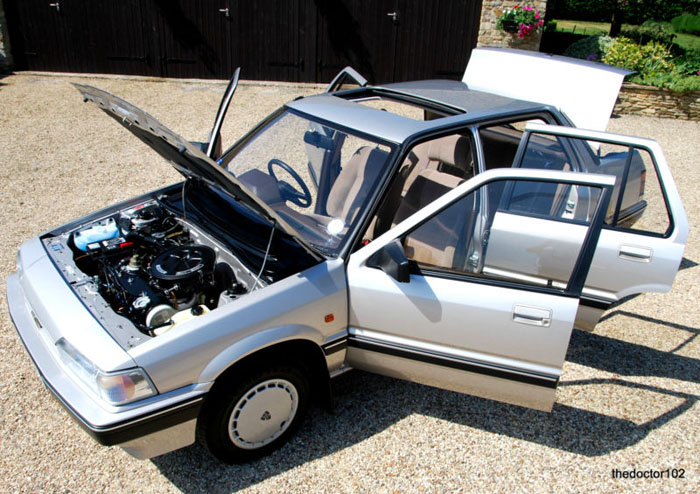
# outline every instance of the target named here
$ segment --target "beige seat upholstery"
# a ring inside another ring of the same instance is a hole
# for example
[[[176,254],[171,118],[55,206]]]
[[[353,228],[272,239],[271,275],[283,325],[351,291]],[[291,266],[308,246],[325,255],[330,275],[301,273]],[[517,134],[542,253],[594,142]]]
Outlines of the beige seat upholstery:
[[[381,207],[368,231],[372,233],[369,238],[375,238],[408,216],[407,211],[417,212],[415,204],[418,199],[414,197],[409,198],[409,191],[420,175],[432,170],[445,177],[455,177],[459,180],[438,179],[438,183],[445,184],[449,183],[456,184],[474,175],[474,158],[470,138],[456,134],[428,141],[415,146],[403,164]],[[423,205],[427,204],[441,195],[445,190],[437,195],[437,189],[429,188],[433,192],[428,192],[422,200]],[[422,190],[420,183],[415,190]],[[403,211],[399,212],[402,207]]]
[[[365,200],[368,192],[374,185],[386,162],[387,152],[377,148],[367,147],[360,147],[343,166],[330,191],[326,207],[329,216],[342,219],[346,224],[350,224],[354,219],[360,207]]]
[[[457,244],[468,215],[457,207],[450,207],[431,219],[413,232],[407,237],[404,246],[407,256],[418,263],[446,267],[452,267]],[[414,180],[404,200],[398,210],[394,221],[398,223],[455,187],[465,180],[436,170],[424,170]]]
[[[430,169],[440,170],[445,173],[464,178],[471,178],[474,174],[473,166],[474,162],[470,139],[460,135],[451,135],[420,144],[413,148],[412,152],[404,166],[410,167],[402,189],[401,197],[404,197],[415,179],[422,171]]]

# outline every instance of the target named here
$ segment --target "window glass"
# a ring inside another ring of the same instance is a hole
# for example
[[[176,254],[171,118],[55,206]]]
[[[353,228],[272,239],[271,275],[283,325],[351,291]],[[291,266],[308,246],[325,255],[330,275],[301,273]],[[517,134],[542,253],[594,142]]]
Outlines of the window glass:
[[[621,213],[618,225],[638,230],[660,234],[665,234],[670,227],[670,219],[661,184],[652,157],[648,151],[635,148],[629,175],[623,196]],[[635,206],[643,208],[640,214],[634,210]],[[627,219],[622,215],[627,210],[631,211]]]
[[[531,122],[538,123],[546,123],[543,119],[539,118],[525,120],[521,120],[480,128],[479,133],[484,155],[484,164],[486,170],[497,168],[502,168],[511,167],[521,140],[526,125]]]
[[[365,236],[366,241],[375,238],[448,191],[474,176],[474,154],[471,136],[467,131],[465,135],[454,134],[430,140],[414,146],[409,152],[393,180],[378,211]]]
[[[321,125],[296,113],[284,112],[264,126],[235,153],[228,151],[220,161],[247,189],[270,207],[308,242],[327,255],[337,254],[348,231],[357,221],[386,169],[386,164],[391,152],[389,147],[326,125]]]
[[[669,216],[654,163],[648,151],[623,145],[571,138],[545,135],[533,133],[530,137],[520,167],[527,168],[569,170],[610,175],[616,177],[616,182],[611,198],[605,220],[607,225],[627,228],[659,234],[664,234],[670,226]],[[620,201],[620,190],[624,192]]]
[[[562,290],[566,288],[586,237],[593,214],[584,219],[574,218],[575,212],[570,212],[567,205],[574,196],[578,202],[577,206],[595,211],[601,197],[601,188],[543,181],[498,181],[487,184],[456,202],[415,229],[403,238],[405,254],[422,268],[470,275],[485,278],[534,285]]]

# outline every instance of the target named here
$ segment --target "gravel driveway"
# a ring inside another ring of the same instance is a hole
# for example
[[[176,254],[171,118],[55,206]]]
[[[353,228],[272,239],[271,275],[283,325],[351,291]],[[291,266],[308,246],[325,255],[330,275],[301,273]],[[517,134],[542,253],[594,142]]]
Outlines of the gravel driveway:
[[[625,116],[611,120],[610,131],[656,138],[666,152],[691,222],[691,238],[672,293],[642,295],[610,311],[594,333],[574,332],[553,413],[549,414],[359,372],[348,373],[335,381],[336,415],[314,409],[294,440],[272,456],[244,466],[221,466],[196,445],[149,461],[137,461],[118,449],[101,447],[72,422],[40,382],[15,333],[7,311],[3,281],[0,295],[0,486],[2,492],[335,492],[616,492],[621,491],[700,492],[700,306],[698,222],[700,215],[700,123]],[[221,83],[80,78],[22,74],[0,78],[0,268],[3,280],[15,269],[14,256],[22,240],[100,207],[178,180],[179,175],[143,144],[92,106],[83,104],[71,81],[93,85],[121,96],[147,111],[187,138],[205,140],[225,85]],[[241,85],[233,101],[223,141],[230,142],[280,104],[316,88],[275,85]],[[684,471],[684,478],[646,480],[612,479],[612,471],[633,469]]]

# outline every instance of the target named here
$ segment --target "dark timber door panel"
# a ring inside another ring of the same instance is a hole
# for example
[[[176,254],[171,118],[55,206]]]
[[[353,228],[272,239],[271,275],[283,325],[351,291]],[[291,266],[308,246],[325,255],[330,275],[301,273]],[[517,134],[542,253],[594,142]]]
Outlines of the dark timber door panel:
[[[148,10],[144,8],[142,0],[33,0],[6,0],[4,4],[7,10],[8,24],[13,42],[13,52],[17,69],[34,70],[158,75],[153,66],[153,55],[150,40],[152,35],[148,22]]]
[[[159,34],[159,49],[162,74],[167,77],[204,78],[229,78],[233,70],[231,39],[235,28],[233,11],[234,5],[240,3],[232,0],[153,0],[156,18],[154,25]]]
[[[45,0],[5,0],[4,5],[8,22],[8,28],[12,43],[13,57],[18,67],[30,70],[64,71],[69,69],[66,34],[68,27],[65,9],[61,12],[61,5],[57,2],[49,2]],[[57,3],[52,7],[50,3]]]
[[[228,79],[238,65],[243,79],[328,82],[345,66],[351,65],[373,83],[437,77],[460,78],[476,40],[481,8],[481,0],[107,0],[3,0],[17,70],[33,70],[132,74],[153,76]]]
[[[432,0],[428,2],[420,0],[400,0],[398,9],[398,28],[394,71],[392,80],[397,81],[440,78],[461,79],[467,64],[472,48],[476,46],[478,34],[478,22],[481,12],[481,2],[472,0]]]
[[[150,26],[150,17],[148,9],[144,9],[141,0],[95,0],[79,2],[70,0],[72,4],[80,3],[79,8],[74,7],[68,14],[73,28],[70,44],[71,53],[80,53],[81,62],[73,70],[80,72],[115,73],[141,75],[158,74]]]
[[[313,69],[313,63],[309,64],[308,55],[304,51],[304,45],[310,42],[315,43],[315,39],[308,37],[309,26],[305,25],[311,2],[303,0],[249,0],[237,2],[237,8],[236,65],[241,66],[243,77],[247,79],[296,81],[313,81],[313,75],[309,78],[304,75],[309,68]]]
[[[321,82],[329,82],[344,66],[351,65],[372,83],[388,82],[393,80],[397,24],[394,18],[397,8],[397,0],[378,0],[369,2],[361,0],[338,0],[330,2],[318,1],[318,45],[317,80]]]

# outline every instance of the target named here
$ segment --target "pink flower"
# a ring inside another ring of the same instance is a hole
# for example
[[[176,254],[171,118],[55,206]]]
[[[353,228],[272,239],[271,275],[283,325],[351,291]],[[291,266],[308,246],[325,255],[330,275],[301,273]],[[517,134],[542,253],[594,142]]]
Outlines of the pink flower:
[[[538,22],[538,26],[542,26],[544,23],[542,19],[541,18]]]
[[[537,12],[534,17],[535,19],[539,19],[539,15]]]
[[[521,23],[519,29],[520,27],[520,31],[521,30],[525,29],[525,24],[523,23]]]
[[[524,33],[520,31],[518,33],[518,37],[521,39],[525,38],[524,37]]]

